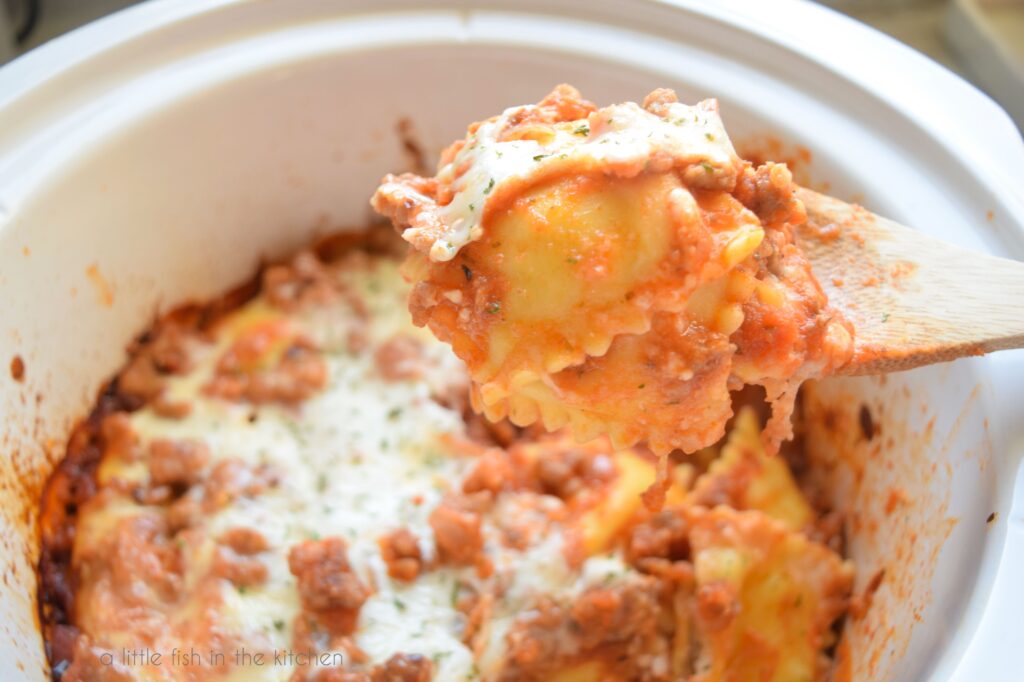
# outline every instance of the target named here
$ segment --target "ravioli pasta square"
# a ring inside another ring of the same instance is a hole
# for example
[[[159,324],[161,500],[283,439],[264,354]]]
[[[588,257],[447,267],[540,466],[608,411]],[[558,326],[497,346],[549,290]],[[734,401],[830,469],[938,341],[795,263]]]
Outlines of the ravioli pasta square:
[[[756,167],[736,156],[713,99],[687,107],[670,90],[654,90],[640,105],[630,102],[598,108],[564,84],[535,105],[515,107],[475,125],[441,155],[436,176],[388,175],[371,201],[413,247],[405,272],[414,285],[410,306],[415,322],[427,326],[466,362],[474,385],[474,406],[492,419],[507,417],[521,427],[538,422],[552,429],[568,426],[581,442],[605,433],[621,448],[641,442],[662,455],[677,448],[690,453],[720,440],[731,412],[727,393],[744,385],[762,385],[775,409],[764,436],[770,451],[791,435],[790,418],[797,386],[806,378],[826,375],[850,360],[854,329],[831,307],[794,239],[794,228],[807,219],[786,166],[772,162]]]

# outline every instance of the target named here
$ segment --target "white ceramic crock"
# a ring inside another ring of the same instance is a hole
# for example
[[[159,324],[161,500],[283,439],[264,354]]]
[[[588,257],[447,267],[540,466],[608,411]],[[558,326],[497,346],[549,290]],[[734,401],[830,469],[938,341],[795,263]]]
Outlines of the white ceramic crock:
[[[281,255],[317,233],[368,219],[367,198],[382,173],[407,165],[393,128],[400,117],[409,116],[430,154],[462,132],[465,123],[515,103],[534,101],[556,82],[571,81],[597,102],[639,98],[656,85],[675,87],[687,101],[717,95],[734,138],[771,134],[814,151],[813,174],[840,196],[859,198],[872,209],[965,246],[1024,257],[1024,146],[1006,115],[981,93],[924,58],[883,36],[814,5],[790,1],[498,0],[430,4],[393,0],[166,0],[144,4],[70,34],[0,69],[0,571],[0,680],[45,679],[45,661],[35,613],[36,509],[39,486],[61,453],[71,424],[86,413],[100,385],[123,361],[125,343],[170,304],[212,296],[251,274],[261,257]],[[811,445],[835,464],[831,482],[851,520],[851,552],[861,568],[859,586],[882,567],[886,576],[866,617],[847,625],[855,680],[1020,681],[1024,631],[1024,477],[1019,466],[1024,450],[1024,358],[1018,352],[889,377],[825,382],[809,402],[836,427]],[[870,410],[879,429],[870,442],[857,428],[862,404]],[[15,354],[25,360],[25,377],[16,382],[6,370]],[[935,306],[956,305],[942,292],[935,292]]]

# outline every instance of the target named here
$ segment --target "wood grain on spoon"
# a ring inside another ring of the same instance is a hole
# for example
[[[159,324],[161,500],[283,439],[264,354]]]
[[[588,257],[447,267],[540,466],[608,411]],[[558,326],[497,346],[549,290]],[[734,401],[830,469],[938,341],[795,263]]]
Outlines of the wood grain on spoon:
[[[855,206],[803,188],[797,194],[807,207],[808,221],[798,232],[800,246],[811,260],[815,274],[835,307],[839,308],[856,327],[855,355],[839,374],[871,374],[901,370],[1001,350],[1024,347],[1024,263],[973,252],[946,243]]]

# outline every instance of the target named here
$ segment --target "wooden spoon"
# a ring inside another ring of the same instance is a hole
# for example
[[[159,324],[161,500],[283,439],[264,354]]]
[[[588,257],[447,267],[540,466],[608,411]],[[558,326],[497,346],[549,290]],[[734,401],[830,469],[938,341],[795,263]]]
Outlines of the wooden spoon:
[[[855,326],[855,350],[853,359],[837,373],[853,375],[891,372],[1001,350],[1024,347],[1024,263],[961,249],[855,206],[803,188],[797,192],[807,209],[808,223],[798,230],[798,240],[833,305],[842,311]]]

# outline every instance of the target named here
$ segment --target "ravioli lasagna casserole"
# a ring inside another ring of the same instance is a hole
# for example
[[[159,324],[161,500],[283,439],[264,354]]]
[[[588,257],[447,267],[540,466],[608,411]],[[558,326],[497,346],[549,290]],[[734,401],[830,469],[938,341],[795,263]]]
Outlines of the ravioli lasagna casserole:
[[[185,306],[164,316],[130,348],[130,359],[74,433],[43,499],[40,609],[54,678],[66,682],[254,680],[309,682],[543,681],[813,682],[830,679],[839,633],[850,605],[854,568],[843,556],[843,521],[812,483],[800,447],[784,442],[796,379],[816,375],[843,361],[852,330],[830,310],[791,237],[801,212],[784,165],[749,166],[735,157],[712,103],[687,108],[662,91],[644,104],[596,109],[563,86],[536,107],[517,108],[476,127],[444,157],[439,177],[390,176],[373,201],[416,247],[402,266],[401,240],[384,227],[333,239],[265,269],[255,281],[206,306]],[[770,415],[763,398],[737,389],[756,382],[784,409]],[[478,211],[489,217],[488,229],[463,218]],[[658,504],[644,504],[643,492],[658,487]]]

